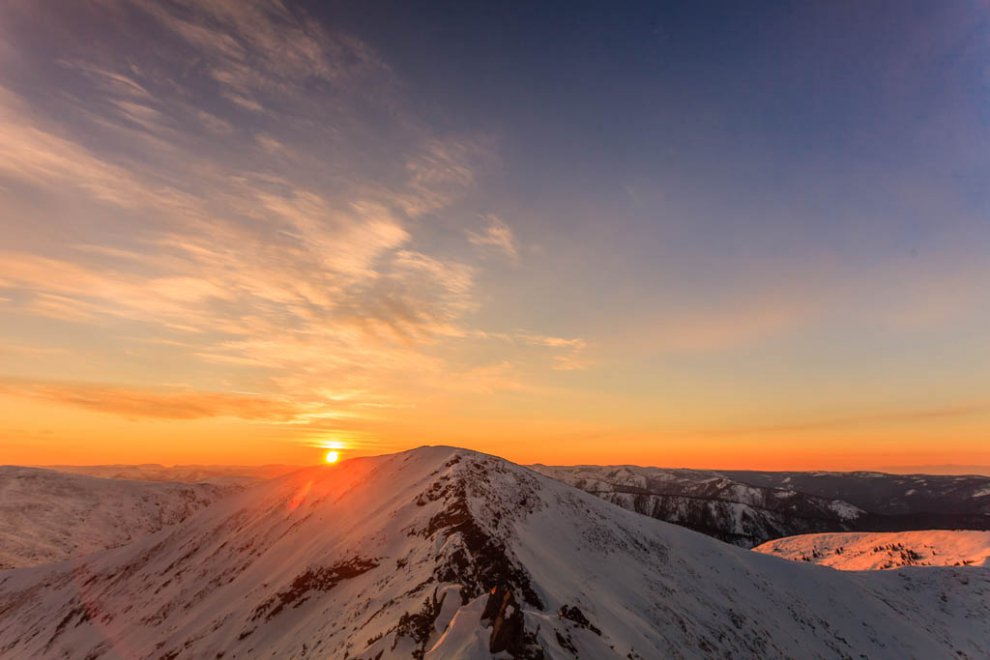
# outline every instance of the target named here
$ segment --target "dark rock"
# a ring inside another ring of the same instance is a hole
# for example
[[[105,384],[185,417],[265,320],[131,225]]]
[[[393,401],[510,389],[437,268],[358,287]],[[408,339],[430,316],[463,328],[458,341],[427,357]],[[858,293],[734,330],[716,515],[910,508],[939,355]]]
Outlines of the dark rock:
[[[511,591],[502,587],[494,587],[491,591],[482,616],[482,621],[492,621],[492,630],[489,646],[490,652],[495,653],[506,651],[516,657],[523,653],[526,642],[524,634],[524,622],[522,612]]]
[[[590,622],[580,609],[577,606],[571,607],[565,604],[560,608],[559,613],[560,617],[568,620],[574,623],[579,627],[589,630],[601,637],[601,630]]]

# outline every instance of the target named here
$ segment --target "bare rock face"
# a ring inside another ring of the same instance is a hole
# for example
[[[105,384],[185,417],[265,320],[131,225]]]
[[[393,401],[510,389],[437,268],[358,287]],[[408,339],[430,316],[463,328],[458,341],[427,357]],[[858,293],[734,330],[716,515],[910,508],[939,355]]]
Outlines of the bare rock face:
[[[464,586],[462,594],[466,600],[475,597],[496,586],[504,586],[521,594],[527,603],[538,608],[544,605],[532,586],[530,577],[525,570],[512,560],[503,540],[490,530],[506,522],[509,517],[525,515],[537,501],[535,497],[527,497],[525,485],[507,494],[513,508],[511,513],[496,513],[493,519],[482,522],[470,508],[468,498],[486,491],[486,469],[469,461],[458,471],[462,458],[454,457],[444,465],[445,470],[416,501],[421,507],[429,502],[439,502],[444,505],[429,521],[421,536],[429,539],[440,537],[452,540],[452,544],[435,570],[435,578],[440,582],[455,582]]]
[[[491,591],[481,619],[482,623],[490,623],[492,630],[489,643],[489,650],[493,653],[504,651],[511,653],[515,656],[519,655],[525,643],[522,612],[510,590],[499,587],[493,587]]]

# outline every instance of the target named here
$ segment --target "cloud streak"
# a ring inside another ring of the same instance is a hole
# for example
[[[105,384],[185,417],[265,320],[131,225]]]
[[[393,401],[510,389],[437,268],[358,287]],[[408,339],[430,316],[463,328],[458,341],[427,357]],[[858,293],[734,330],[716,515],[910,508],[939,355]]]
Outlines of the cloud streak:
[[[216,392],[156,390],[98,384],[33,381],[2,379],[0,383],[0,394],[86,408],[90,410],[133,418],[188,420],[219,417],[231,417],[240,419],[285,422],[293,420],[302,412],[296,403],[257,395]]]
[[[511,228],[497,216],[489,215],[486,226],[482,232],[467,231],[468,238],[471,243],[477,246],[493,248],[503,253],[512,260],[518,260],[518,249],[515,236]]]
[[[133,355],[158,363],[167,359],[185,388],[175,391],[61,382],[58,374],[44,373],[29,381],[4,381],[0,393],[127,416],[190,419],[222,416],[323,428],[341,417],[373,419],[387,410],[418,405],[425,397],[519,388],[514,356],[520,349],[544,351],[546,370],[579,368],[580,340],[502,341],[477,324],[479,263],[471,263],[469,244],[495,249],[515,261],[519,251],[511,228],[493,215],[482,233],[468,233],[459,252],[436,250],[424,236],[430,219],[471,194],[495,154],[491,136],[437,132],[407,108],[394,74],[371,48],[347,35],[330,32],[304,14],[275,1],[158,3],[140,0],[73,7],[80,30],[73,43],[56,43],[44,22],[59,19],[26,4],[4,8],[5,33],[20,56],[5,62],[14,72],[0,92],[0,198],[21,211],[1,221],[19,228],[0,244],[0,310],[14,325],[43,320],[78,326],[58,349],[84,353],[95,329],[118,346],[105,372],[88,375],[94,382],[130,372]],[[129,25],[112,39],[88,41],[85,26],[92,20]],[[35,84],[46,75],[62,77],[64,91],[51,96],[49,86]],[[157,45],[151,50],[126,42],[142,34]],[[72,239],[54,243],[45,237],[61,232]]]
[[[940,421],[978,416],[990,414],[990,401],[977,403],[953,405],[931,408],[885,411],[801,422],[766,425],[743,426],[732,428],[715,428],[698,431],[691,434],[706,437],[716,437],[811,432],[865,426],[900,425],[918,422]]]

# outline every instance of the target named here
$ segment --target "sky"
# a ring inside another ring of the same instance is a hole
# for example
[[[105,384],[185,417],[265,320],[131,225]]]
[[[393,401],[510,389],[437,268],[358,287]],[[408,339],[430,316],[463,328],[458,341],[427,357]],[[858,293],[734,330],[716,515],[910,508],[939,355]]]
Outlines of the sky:
[[[653,3],[295,2],[271,0],[0,0],[0,463],[312,463],[331,445],[350,455],[388,452],[426,444],[464,445],[521,462],[630,464],[717,468],[848,470],[990,466],[990,4],[984,1],[908,2]]]

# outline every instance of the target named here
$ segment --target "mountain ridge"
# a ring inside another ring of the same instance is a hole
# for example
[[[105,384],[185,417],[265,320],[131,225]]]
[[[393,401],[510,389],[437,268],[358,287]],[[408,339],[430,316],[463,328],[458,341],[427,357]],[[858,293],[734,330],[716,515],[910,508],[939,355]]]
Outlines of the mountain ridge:
[[[0,655],[112,658],[244,657],[441,658],[490,658],[495,641],[515,657],[643,658],[730,655],[737,657],[836,657],[867,651],[874,657],[946,656],[977,657],[990,640],[990,576],[981,569],[928,569],[886,574],[851,574],[790,562],[728,546],[694,532],[623,510],[584,492],[496,457],[451,447],[424,447],[406,452],[312,468],[256,485],[223,499],[174,526],[123,547],[62,564],[0,572]],[[948,603],[938,601],[937,593],[951,593]],[[953,632],[966,624],[969,637]]]
[[[533,465],[533,469],[598,496],[617,505],[657,519],[678,524],[748,549],[770,540],[799,534],[848,531],[897,531],[936,528],[990,529],[990,496],[979,500],[983,492],[990,493],[990,479],[978,477],[951,477],[920,475],[886,475],[875,473],[757,473],[706,471],[625,466],[557,466]],[[824,478],[828,487],[811,488],[811,492],[802,491],[802,484]],[[917,494],[930,479],[937,485],[935,496]],[[886,494],[895,504],[882,506]],[[860,497],[845,499],[847,492]],[[744,481],[749,474],[756,475],[749,481]]]

